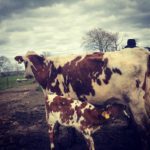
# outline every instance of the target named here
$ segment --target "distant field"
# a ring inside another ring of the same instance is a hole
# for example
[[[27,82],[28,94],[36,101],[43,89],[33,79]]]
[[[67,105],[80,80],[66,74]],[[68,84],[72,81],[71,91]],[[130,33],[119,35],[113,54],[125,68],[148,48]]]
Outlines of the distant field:
[[[21,82],[16,82],[17,77],[18,78],[21,79],[25,78],[22,76],[9,76],[5,77],[0,77],[0,90],[4,90],[9,88],[16,87],[23,85],[29,84],[33,83],[33,80],[29,80]]]

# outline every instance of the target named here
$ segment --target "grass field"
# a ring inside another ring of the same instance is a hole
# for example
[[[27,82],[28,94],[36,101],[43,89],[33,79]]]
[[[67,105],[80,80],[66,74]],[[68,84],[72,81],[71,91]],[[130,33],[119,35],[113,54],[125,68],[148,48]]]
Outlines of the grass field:
[[[18,78],[21,79],[25,78],[24,77],[20,75],[18,76],[14,76],[0,77],[0,91],[3,90],[14,87],[18,87],[19,86],[33,83],[33,79],[31,80],[29,80],[21,82],[16,82],[17,77]]]

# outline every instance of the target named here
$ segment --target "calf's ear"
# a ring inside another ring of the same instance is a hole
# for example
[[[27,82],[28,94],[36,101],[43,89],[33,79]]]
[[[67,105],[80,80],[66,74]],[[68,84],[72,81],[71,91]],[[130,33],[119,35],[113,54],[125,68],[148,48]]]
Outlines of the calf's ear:
[[[19,64],[23,62],[24,60],[22,56],[17,56],[14,58]]]

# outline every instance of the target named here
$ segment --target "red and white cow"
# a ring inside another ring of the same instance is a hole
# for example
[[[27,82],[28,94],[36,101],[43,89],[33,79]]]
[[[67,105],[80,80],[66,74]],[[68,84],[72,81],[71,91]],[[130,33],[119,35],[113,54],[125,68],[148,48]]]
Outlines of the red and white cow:
[[[142,127],[147,126],[144,124],[149,123],[150,111],[150,52],[144,49],[140,48],[135,48],[131,49],[124,49],[120,51],[102,53],[98,52],[82,56],[72,56],[55,58],[53,57],[47,58],[40,56],[33,52],[26,53],[26,56],[16,56],[15,59],[20,63],[24,62],[26,70],[25,73],[26,77],[34,76],[41,86],[42,86],[44,93],[48,94],[52,92],[58,95],[62,95],[66,97],[69,97],[83,101],[87,101],[93,104],[99,104],[113,97],[119,99],[128,103],[135,119],[136,123]]]
[[[54,127],[57,122],[62,125],[65,126],[69,127],[69,126],[73,127],[81,133],[82,133],[85,139],[88,146],[89,150],[95,150],[94,143],[92,136],[92,133],[101,128],[102,125],[110,114],[108,110],[108,113],[107,110],[102,112],[95,108],[94,106],[87,102],[82,102],[78,100],[74,100],[70,98],[66,98],[62,96],[60,96],[53,94],[52,95],[48,94],[46,97],[46,102],[47,120],[49,128],[49,133],[51,144],[51,149],[55,148],[54,147]]]

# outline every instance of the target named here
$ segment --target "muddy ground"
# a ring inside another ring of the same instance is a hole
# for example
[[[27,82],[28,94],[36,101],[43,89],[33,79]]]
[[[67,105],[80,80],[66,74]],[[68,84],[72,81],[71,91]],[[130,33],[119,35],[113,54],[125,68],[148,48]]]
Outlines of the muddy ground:
[[[45,118],[45,112],[43,92],[36,90],[38,86],[35,84],[32,85],[24,86],[17,88],[10,89],[2,92],[0,92],[0,150],[48,150],[50,143],[49,144],[48,130]],[[93,135],[96,149],[99,150],[134,150],[132,149],[140,150],[142,149],[140,136],[137,131],[134,125],[130,119],[120,118],[120,120],[115,120],[106,125],[100,130]],[[61,150],[82,150],[87,149],[85,142],[82,136],[73,129],[69,128],[59,127],[59,130],[55,133],[56,137],[55,139],[56,149]]]

